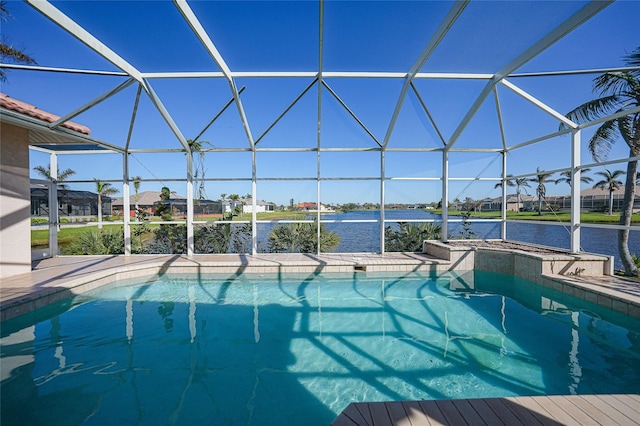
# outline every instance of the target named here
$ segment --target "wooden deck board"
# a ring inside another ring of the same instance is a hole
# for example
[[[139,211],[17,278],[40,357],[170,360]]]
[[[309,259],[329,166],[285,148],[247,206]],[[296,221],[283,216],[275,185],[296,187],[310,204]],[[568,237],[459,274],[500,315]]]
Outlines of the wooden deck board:
[[[351,403],[332,425],[339,426],[356,424],[365,426],[380,425],[433,426],[448,425],[523,425],[566,426],[589,425],[640,425],[640,395],[583,395],[518,397],[478,399],[415,401],[372,403]],[[369,413],[370,418],[363,414],[359,416],[353,413]]]
[[[413,426],[404,408],[403,404],[385,403],[385,406],[389,415],[391,422],[391,424],[401,426]]]
[[[353,424],[357,425],[366,424],[366,420],[362,415],[355,403],[350,403],[347,407],[342,413],[345,414],[344,418],[348,421],[339,425],[353,425]]]
[[[364,424],[369,425],[373,425],[373,420],[369,404],[356,404],[356,407],[365,420]]]
[[[634,417],[636,419],[640,418],[640,401],[638,401],[637,395],[621,395],[618,394],[614,395],[610,395],[620,401],[628,407],[632,412],[637,413]]]
[[[445,418],[448,424],[465,425],[466,423],[463,417],[456,407],[456,404],[451,400],[437,400],[436,404]]]
[[[564,396],[557,396],[553,401],[559,408],[574,418],[577,424],[588,426],[597,426],[600,424],[592,419],[588,414],[583,411]]]
[[[418,401],[406,401],[402,403],[406,413],[410,421],[412,426],[418,426],[426,424],[430,426],[433,425],[438,425],[430,420],[423,411]]]
[[[512,402],[519,405],[527,410],[530,414],[534,416],[538,422],[545,426],[558,426],[560,423],[556,420],[554,420],[552,415],[541,405],[537,401],[531,397],[522,397],[517,399],[511,398]]]
[[[392,426],[393,424],[391,421],[390,417],[384,402],[373,403],[369,404],[370,411],[372,416],[374,426]]]
[[[496,413],[490,407],[485,400],[481,399],[473,399],[468,401],[474,409],[478,414],[484,421],[486,423],[492,425],[506,425]]]
[[[462,416],[468,424],[476,425],[480,425],[487,424],[483,418],[479,414],[470,403],[469,400],[460,400],[458,404],[454,404]]]
[[[533,412],[523,405],[522,401],[511,398],[505,398],[501,400],[516,416],[519,420],[520,424],[543,426],[545,422],[539,417],[542,417]]]
[[[508,425],[513,425],[519,423],[519,419],[508,407],[501,399],[495,398],[485,400],[492,410]]]
[[[540,409],[547,413],[547,416],[551,419],[562,424],[571,424],[576,423],[577,420],[568,413],[554,402],[556,398],[538,397],[524,397],[524,399],[528,399],[537,404]]]
[[[614,425],[608,413],[604,413],[601,411],[603,408],[602,403],[599,401],[595,398],[586,399],[581,396],[575,395],[572,395],[564,397],[579,408],[583,412],[588,415],[591,419],[599,424],[604,425]],[[600,402],[600,407],[595,405]]]
[[[430,424],[434,426],[446,426],[447,424],[446,418],[444,416],[435,402],[436,401],[420,401],[419,404],[426,417],[427,417]]]
[[[611,408],[608,412],[611,418],[616,422],[621,425],[631,425],[640,418],[640,414],[627,411],[628,407],[622,403],[618,400],[609,395],[597,395],[596,397]]]

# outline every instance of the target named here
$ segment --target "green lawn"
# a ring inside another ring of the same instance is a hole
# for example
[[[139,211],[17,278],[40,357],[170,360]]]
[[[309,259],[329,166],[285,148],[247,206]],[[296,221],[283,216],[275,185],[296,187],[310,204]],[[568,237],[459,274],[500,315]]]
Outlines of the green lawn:
[[[58,233],[58,240],[59,244],[66,244],[71,242],[75,237],[90,227],[73,227],[71,228],[62,228]],[[40,229],[38,230],[31,230],[31,246],[48,246],[48,229]],[[122,225],[114,225],[118,226],[122,227]]]
[[[276,211],[272,212],[261,212],[257,213],[257,220],[302,220],[306,219],[307,215],[315,215],[315,213],[288,211]],[[234,221],[250,221],[253,216],[249,213],[232,217]]]
[[[278,212],[260,213],[257,214],[257,220],[304,220],[309,213],[303,212],[299,212],[277,211]],[[91,227],[64,227],[64,224],[58,233],[58,242],[62,245],[70,243],[76,236]],[[43,247],[48,245],[48,229],[31,230],[31,247]],[[241,216],[234,216],[232,221],[250,221],[252,216],[248,213]],[[146,225],[151,229],[155,229],[158,225],[153,223],[162,220],[158,217],[151,217],[151,224]],[[205,220],[210,222],[214,221],[221,220],[220,216],[215,217],[197,218],[195,220]],[[122,225],[109,225],[109,222],[104,222],[104,226],[118,226],[122,229]],[[176,222],[182,221],[184,219],[176,219]]]
[[[570,214],[566,212],[557,213],[545,212],[540,216],[535,212],[507,212],[507,219],[518,220],[525,220],[548,221],[570,222]],[[303,212],[276,211],[278,212],[260,213],[257,214],[257,220],[304,220],[309,213]],[[581,214],[581,221],[585,223],[592,223],[615,224],[619,223],[619,213],[614,213],[611,217],[605,213],[585,212]],[[58,233],[58,238],[59,244],[66,244],[70,242],[80,233],[84,231],[88,227],[73,227],[67,228],[63,227]],[[48,246],[48,230],[31,230],[31,246]],[[502,216],[500,212],[493,211],[491,212],[480,212],[471,214],[471,218],[498,219]],[[251,214],[245,214],[241,216],[234,216],[233,221],[246,221],[251,220]],[[632,223],[636,224],[640,224],[640,214],[634,214],[632,218]],[[458,216],[463,213],[459,211],[449,211],[449,216]],[[220,220],[220,217],[209,217],[204,220],[211,221]],[[431,213],[437,214],[441,214],[441,210],[435,210]],[[122,227],[122,225],[108,225],[107,221],[104,226],[117,226]],[[159,225],[150,224],[149,227],[154,228]],[[161,218],[152,218],[152,222],[159,220]]]
[[[536,212],[513,212],[511,211],[507,213],[507,219],[520,220],[549,221],[566,222],[570,222],[570,212],[543,212],[541,216]],[[606,213],[592,212],[581,212],[581,222],[588,223],[618,224],[620,219],[619,213],[615,213],[610,216]],[[501,212],[497,211],[483,212],[471,213],[472,218],[498,219],[501,218]],[[640,224],[640,214],[634,214],[632,217],[632,223]],[[458,211],[449,211],[449,216],[459,216],[464,212]],[[434,210],[433,213],[437,214],[441,214],[441,210]]]

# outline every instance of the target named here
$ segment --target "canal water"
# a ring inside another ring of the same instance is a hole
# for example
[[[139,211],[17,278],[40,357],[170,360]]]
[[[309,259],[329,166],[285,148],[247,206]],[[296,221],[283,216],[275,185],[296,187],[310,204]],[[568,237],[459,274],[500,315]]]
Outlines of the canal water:
[[[344,221],[359,220],[377,220],[380,216],[380,211],[354,211],[347,213],[323,214],[323,220],[335,220],[340,222],[327,223],[327,229],[339,234],[341,239],[336,252],[380,252],[380,246],[379,227],[377,223],[353,223]],[[570,236],[568,224],[515,223],[507,222],[507,239],[566,249],[570,249]],[[581,251],[614,256],[616,260],[615,265],[616,270],[622,268],[618,255],[616,230],[589,228],[584,227],[581,231]],[[389,210],[385,212],[385,220],[396,220],[400,222],[410,220],[433,220],[440,225],[442,216],[420,210]],[[500,222],[482,223],[472,222],[470,230],[475,234],[473,238],[486,239],[500,238]],[[629,239],[629,247],[632,254],[640,254],[640,226],[637,231],[631,231]],[[448,234],[451,239],[462,238],[462,227],[459,222],[449,224]],[[451,216],[450,219],[460,219]]]

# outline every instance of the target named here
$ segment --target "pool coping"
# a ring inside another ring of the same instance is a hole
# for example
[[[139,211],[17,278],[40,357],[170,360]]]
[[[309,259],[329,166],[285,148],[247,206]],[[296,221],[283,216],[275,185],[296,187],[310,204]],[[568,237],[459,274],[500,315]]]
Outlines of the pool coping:
[[[508,249],[482,246],[483,240],[468,240],[463,243],[458,241],[453,244],[444,243],[440,241],[428,240],[423,243],[423,252],[438,258],[447,260],[452,263],[450,270],[476,270],[513,275],[533,282],[539,285],[556,290],[636,318],[640,318],[640,282],[613,275],[613,257],[589,253],[575,254],[556,248],[517,242],[523,249]],[[492,240],[496,242],[512,243],[507,240]],[[531,247],[531,251],[526,251],[526,247]]]
[[[184,255],[88,256],[62,256],[35,262],[30,273],[2,279],[0,283],[0,322],[8,320],[63,300],[92,290],[116,280],[158,276],[166,274],[226,274],[236,276],[242,273],[284,273],[302,278],[322,273],[361,274],[388,272],[407,273],[416,272],[436,274],[454,270],[473,270],[476,265],[467,259],[463,262],[444,259],[425,253],[387,253],[383,255],[371,253],[339,253],[318,255],[310,254],[214,255],[196,255],[190,258]],[[640,283],[634,283],[619,277],[611,276],[596,277],[577,275],[539,274],[533,281],[539,284],[609,308],[634,317],[640,317]],[[524,253],[525,258],[531,257],[531,253]]]

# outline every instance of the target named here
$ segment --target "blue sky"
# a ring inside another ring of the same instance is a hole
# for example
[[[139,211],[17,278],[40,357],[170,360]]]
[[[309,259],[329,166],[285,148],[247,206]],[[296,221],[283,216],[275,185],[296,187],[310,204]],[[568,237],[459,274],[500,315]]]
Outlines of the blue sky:
[[[407,72],[453,4],[434,1],[327,1],[324,6],[323,71],[374,71]],[[318,4],[313,1],[276,2],[272,1],[245,2],[197,1],[189,3],[232,71],[318,71]],[[53,4],[142,72],[219,71],[171,1],[60,1]],[[473,1],[420,71],[494,73],[585,4],[579,1],[526,2],[522,1]],[[640,44],[640,1],[618,1],[518,70],[524,72],[614,67],[622,65],[621,57]],[[117,71],[118,69],[23,2],[8,1],[14,19],[2,24],[2,35],[34,57],[41,66]],[[123,77],[78,75],[11,70],[1,90],[8,95],[62,116],[121,83]],[[184,79],[150,79],[151,84],[187,139],[195,136],[232,96],[224,79]],[[403,81],[396,79],[326,79],[327,83],[379,140],[383,139]],[[254,138],[258,137],[310,83],[311,79],[237,78],[237,87],[247,86],[241,97]],[[415,84],[444,138],[450,137],[486,82],[477,80],[417,80]],[[316,147],[318,87],[314,85],[279,123],[257,145],[275,148]],[[73,120],[91,127],[93,137],[121,146],[125,144],[137,88],[132,86]],[[591,75],[509,79],[513,83],[562,113],[591,98]],[[508,146],[557,130],[557,122],[504,87],[498,89]],[[375,143],[327,90],[323,88],[321,143],[323,147],[377,147]],[[408,95],[389,143],[390,148],[438,147],[442,145],[414,93]],[[508,173],[520,174],[569,166],[569,139],[567,135],[508,154]],[[158,190],[163,183],[184,196],[185,184],[171,180],[184,178],[184,153],[133,155],[130,174],[163,181],[143,183],[141,190]],[[181,147],[147,97],[142,95],[130,146],[136,149]],[[271,178],[316,177],[317,154],[307,153],[257,153],[257,176]],[[330,153],[322,153],[320,174],[324,177],[371,178],[379,175],[380,153]],[[386,176],[402,178],[438,178],[441,172],[441,155],[436,153],[387,152]],[[490,96],[454,146],[498,148],[501,144],[495,102]],[[75,180],[121,179],[122,161],[119,155],[59,156],[60,167],[76,170]],[[378,180],[322,181],[321,198],[326,203],[379,202]],[[496,153],[451,153],[450,176],[460,178],[499,177],[501,161]],[[316,200],[315,181],[258,181],[258,198],[282,204]],[[202,137],[218,148],[242,148],[249,147],[236,108],[232,105]],[[386,202],[432,202],[441,198],[439,182],[399,180],[387,182]],[[206,154],[207,178],[251,178],[250,153],[215,153]],[[450,198],[479,198],[500,196],[494,182],[455,181],[451,183]],[[215,200],[222,193],[250,194],[250,181],[208,182],[207,196]],[[610,155],[611,159],[628,156],[622,140]],[[548,185],[548,194],[568,194],[567,185]],[[590,132],[584,132],[582,162],[592,162],[586,146]],[[32,153],[32,166],[48,162],[44,154]],[[73,184],[74,188],[91,190],[92,184]],[[608,167],[625,170],[625,164]]]

